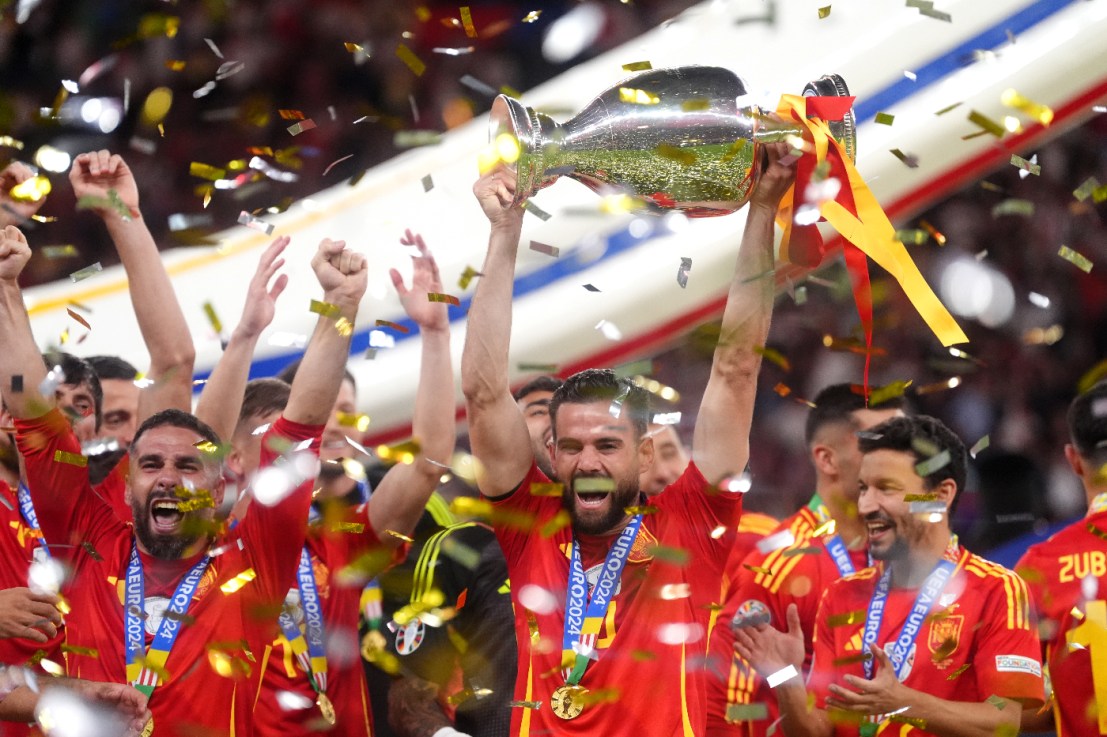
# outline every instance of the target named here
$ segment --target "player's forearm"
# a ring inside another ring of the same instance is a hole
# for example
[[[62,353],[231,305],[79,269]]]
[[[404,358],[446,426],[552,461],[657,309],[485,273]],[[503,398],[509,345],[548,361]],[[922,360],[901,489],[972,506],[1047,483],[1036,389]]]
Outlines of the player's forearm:
[[[427,465],[427,459],[442,464],[448,464],[456,441],[456,418],[453,373],[450,350],[450,332],[448,327],[442,330],[421,331],[422,342],[420,376],[413,412],[413,436],[420,444],[423,465]],[[436,477],[441,475],[441,467],[432,473]]]
[[[899,716],[925,725],[924,730],[940,737],[994,737],[998,734],[1017,734],[1023,709],[1016,702],[1004,699],[985,702],[965,702],[944,700],[923,692],[909,689],[909,694],[904,700],[906,709]]]
[[[807,690],[802,681],[797,677],[778,685],[774,690],[781,716],[781,725],[786,737],[832,737],[834,730],[825,710],[811,707]]]
[[[195,415],[214,429],[223,440],[229,440],[236,426],[253,356],[259,336],[236,328],[204,387],[197,405]]]
[[[492,229],[486,258],[469,313],[461,366],[463,393],[472,409],[500,400],[504,394],[510,394],[508,363],[510,336],[512,324],[511,316],[516,258],[519,244],[520,228],[512,224]]]
[[[54,396],[44,397],[38,389],[47,374],[40,354],[36,346],[20,288],[14,281],[0,280],[0,347],[0,383],[5,401],[12,416],[18,418],[31,418],[40,416],[54,406]]]
[[[719,339],[697,420],[693,442],[693,457],[708,480],[715,482],[721,476],[742,471],[748,459],[748,441],[761,356],[757,349],[764,346],[769,330],[774,295],[773,268],[773,215],[765,208],[750,208],[722,321]]]
[[[284,414],[288,420],[309,425],[320,425],[325,424],[335,403],[349,355],[351,338],[358,307],[357,303],[324,294],[324,302],[337,308],[336,314],[320,317],[292,385],[290,396]],[[346,323],[339,324],[344,319]]]
[[[0,698],[0,721],[24,723],[30,723],[35,721],[34,712],[40,695],[26,686],[20,686]]]

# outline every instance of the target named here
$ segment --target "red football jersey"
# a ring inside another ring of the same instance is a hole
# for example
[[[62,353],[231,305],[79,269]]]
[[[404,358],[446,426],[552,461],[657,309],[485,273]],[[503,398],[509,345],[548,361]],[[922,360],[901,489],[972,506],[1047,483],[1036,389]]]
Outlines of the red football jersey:
[[[259,506],[220,543],[194,594],[186,619],[150,700],[157,733],[165,737],[190,737],[197,734],[247,735],[267,645],[272,641],[276,627],[274,614],[291,584],[305,538],[305,524],[312,488],[310,479],[272,507]],[[114,511],[95,494],[88,481],[87,469],[55,458],[55,453],[79,455],[80,445],[63,415],[55,409],[37,420],[16,420],[19,448],[26,461],[29,483],[46,540],[53,546],[72,546],[74,571],[69,597],[73,612],[67,617],[67,669],[70,676],[109,682],[127,683],[124,637],[124,584],[134,539],[133,527],[119,520]],[[152,642],[177,582],[199,559],[166,561],[143,555],[147,646]],[[313,439],[316,450],[323,427],[292,423],[281,418],[268,431],[278,445]],[[262,467],[271,465],[276,457],[268,437],[262,441]]]
[[[121,521],[128,522],[133,522],[133,512],[130,506],[125,502],[125,494],[130,458],[129,453],[125,453],[119,461],[102,481],[94,487],[97,494],[113,509]]]
[[[28,587],[28,572],[32,561],[46,557],[37,533],[28,526],[21,513],[16,490],[0,481],[0,589]],[[60,648],[64,637],[64,628],[59,628],[58,635],[45,644],[22,638],[0,638],[0,663],[8,665],[21,665],[44,658],[59,664],[63,662]],[[32,733],[31,728],[25,725],[5,722],[0,728],[0,733],[8,737],[21,737]]]
[[[708,719],[712,734],[765,736],[779,715],[776,699],[766,682],[733,652],[734,636],[729,624],[735,615],[766,617],[777,628],[786,628],[786,612],[790,604],[796,603],[804,635],[807,658],[804,666],[809,668],[818,605],[823,591],[842,575],[826,547],[826,537],[812,537],[828,518],[806,505],[778,526],[767,538],[780,535],[780,541],[765,552],[755,548],[733,570],[734,579],[716,627],[712,630],[709,650]],[[849,557],[856,571],[868,565],[866,550],[850,550]]]
[[[323,721],[318,706],[292,711],[282,706],[278,697],[281,692],[293,692],[314,703],[317,696],[283,634],[278,634],[269,653],[254,717],[254,734],[260,737],[312,736],[323,730],[326,734],[371,737],[373,729],[364,668],[361,661],[359,642],[359,601],[366,581],[403,557],[405,548],[390,549],[382,546],[368,519],[368,504],[348,510],[343,518],[323,520],[310,526],[307,545],[310,552],[324,619],[327,662],[327,696],[334,706],[337,722],[332,729]],[[298,590],[294,584],[285,600],[297,624],[304,625]]]
[[[550,703],[555,690],[566,683],[561,663],[572,535],[559,498],[532,494],[531,486],[549,481],[534,465],[518,489],[494,503],[493,523],[509,567],[519,657],[515,696],[518,703],[512,735],[570,735],[661,737],[700,735],[704,728],[703,670],[699,663],[704,652],[702,613],[695,610],[691,593],[697,588],[718,587],[717,571],[722,564],[703,565],[722,550],[708,534],[720,526],[734,527],[741,510],[741,495],[715,492],[693,463],[666,491],[648,501],[657,510],[646,514],[596,641],[598,660],[591,661],[579,684],[591,694],[582,714],[569,721],[555,716]],[[590,590],[594,585],[616,535],[595,537],[577,536]]]
[[[1043,542],[1030,547],[1017,566],[1017,572],[1027,581],[1040,621],[1040,628],[1054,690],[1056,726],[1060,737],[1089,737],[1107,734],[1107,668],[1096,668],[1096,662],[1107,650],[1107,534],[1107,511],[1093,511],[1086,518],[1067,527]]]
[[[965,702],[983,702],[992,695],[1020,701],[1029,707],[1043,702],[1044,688],[1040,662],[1040,643],[1029,612],[1029,596],[1024,582],[1011,571],[958,547],[954,555],[958,565],[907,654],[903,684],[941,699]],[[807,689],[815,694],[817,707],[825,708],[831,682],[843,685],[846,673],[864,678],[862,635],[867,611],[884,567],[880,564],[834,582],[823,595],[817,615],[813,661]],[[886,650],[897,639],[918,595],[918,589],[890,588],[876,642]],[[917,737],[931,734],[905,722],[886,719],[879,722],[878,733],[903,735],[910,731]],[[860,732],[858,723],[834,719],[836,737],[856,737]]]

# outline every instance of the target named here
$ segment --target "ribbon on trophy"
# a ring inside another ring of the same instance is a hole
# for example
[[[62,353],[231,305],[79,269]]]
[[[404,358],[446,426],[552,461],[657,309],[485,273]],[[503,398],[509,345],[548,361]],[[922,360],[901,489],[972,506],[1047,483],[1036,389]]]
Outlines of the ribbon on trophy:
[[[846,240],[843,251],[865,337],[866,351],[864,382],[867,395],[872,343],[872,296],[866,257],[871,258],[896,279],[920,315],[944,346],[968,341],[967,337],[924,279],[902,242],[895,237],[895,229],[842,146],[831,134],[826,120],[839,120],[849,111],[853,97],[807,97],[783,94],[776,112],[784,119],[796,121],[806,129],[805,139],[814,146],[814,155],[799,158],[795,183],[782,199],[780,207],[780,223],[783,230],[781,257],[797,265],[813,268],[819,264],[825,254],[825,245],[816,225],[793,223],[795,209],[807,201],[807,188],[822,179],[836,178],[843,184],[835,196],[818,202],[820,215]]]

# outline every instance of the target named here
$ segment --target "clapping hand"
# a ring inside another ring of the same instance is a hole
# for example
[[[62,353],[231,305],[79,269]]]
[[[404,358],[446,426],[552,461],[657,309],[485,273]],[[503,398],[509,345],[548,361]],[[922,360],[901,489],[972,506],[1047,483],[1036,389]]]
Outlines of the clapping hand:
[[[418,255],[412,256],[413,266],[412,287],[407,289],[399,272],[394,269],[390,270],[391,279],[407,315],[418,324],[423,331],[448,329],[449,321],[446,304],[430,301],[428,294],[441,293],[443,289],[438,267],[433,256],[425,244],[422,237],[407,230],[401,244],[417,247]]]

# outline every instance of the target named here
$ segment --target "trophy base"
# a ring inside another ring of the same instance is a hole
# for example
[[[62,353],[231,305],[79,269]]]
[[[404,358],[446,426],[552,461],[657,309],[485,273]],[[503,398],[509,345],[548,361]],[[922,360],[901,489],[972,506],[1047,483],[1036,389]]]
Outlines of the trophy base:
[[[852,108],[838,121],[828,121],[828,125],[833,136],[844,148],[851,161],[856,162],[857,142],[855,117]],[[838,97],[847,97],[851,95],[843,78],[836,74],[828,74],[808,83],[803,90],[803,96]]]

